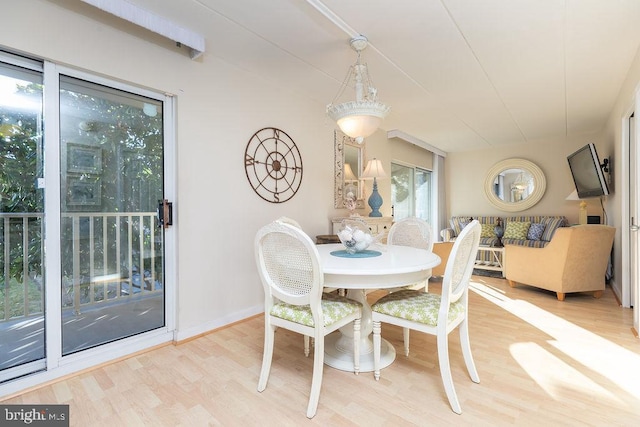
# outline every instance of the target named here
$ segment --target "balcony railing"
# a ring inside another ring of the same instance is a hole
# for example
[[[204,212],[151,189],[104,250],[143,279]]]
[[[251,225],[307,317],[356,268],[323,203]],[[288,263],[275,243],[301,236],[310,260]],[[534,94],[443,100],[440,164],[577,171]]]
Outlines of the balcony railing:
[[[163,280],[162,275],[162,235],[155,226],[155,212],[131,213],[63,213],[61,219],[61,255],[62,269],[61,288],[63,309],[79,313],[82,309],[114,302],[124,302],[136,297],[161,293]],[[0,213],[0,263],[2,270],[0,281],[0,292],[2,296],[0,303],[0,322],[42,313],[44,309],[43,265],[44,229],[43,213]]]

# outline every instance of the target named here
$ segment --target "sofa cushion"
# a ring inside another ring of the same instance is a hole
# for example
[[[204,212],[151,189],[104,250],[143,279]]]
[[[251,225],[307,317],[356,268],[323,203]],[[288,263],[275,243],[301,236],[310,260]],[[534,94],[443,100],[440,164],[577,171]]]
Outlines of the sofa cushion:
[[[495,225],[493,224],[481,224],[481,238],[489,238],[496,237],[494,229],[495,229]]]
[[[531,222],[520,222],[510,221],[512,222],[507,222],[505,231],[504,236],[505,239],[513,239],[526,240],[529,228],[530,228]]]
[[[451,228],[452,228],[454,232],[454,236],[458,236],[461,232],[464,227],[470,222],[468,217],[452,217],[450,221]]]
[[[546,227],[546,224],[542,223],[532,223],[530,227],[527,235],[527,239],[530,240],[541,240],[541,238],[543,234]]]
[[[501,242],[505,245],[513,245],[530,247],[539,248],[545,247],[549,242],[541,240],[537,240],[507,239],[503,238]]]
[[[550,242],[557,228],[562,227],[567,225],[565,217],[550,217],[546,219],[545,224],[546,224],[544,232],[541,238],[541,240],[545,241]]]

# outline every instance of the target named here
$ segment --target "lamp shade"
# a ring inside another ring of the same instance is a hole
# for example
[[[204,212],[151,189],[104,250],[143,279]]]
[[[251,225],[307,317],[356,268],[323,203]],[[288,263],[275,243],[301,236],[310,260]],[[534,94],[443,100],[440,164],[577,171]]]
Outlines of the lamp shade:
[[[366,179],[381,178],[386,178],[386,174],[382,166],[381,160],[374,158],[368,162],[366,167],[363,173],[362,178]]]
[[[575,201],[580,200],[582,200],[578,197],[577,190],[575,190],[567,196],[565,200]]]
[[[357,178],[353,172],[350,164],[349,163],[345,163],[344,168],[344,181],[347,182],[352,182],[357,180]]]
[[[353,101],[333,106],[328,112],[329,115],[346,135],[359,141],[361,141],[375,132],[388,112],[389,108],[378,102],[362,101]]]

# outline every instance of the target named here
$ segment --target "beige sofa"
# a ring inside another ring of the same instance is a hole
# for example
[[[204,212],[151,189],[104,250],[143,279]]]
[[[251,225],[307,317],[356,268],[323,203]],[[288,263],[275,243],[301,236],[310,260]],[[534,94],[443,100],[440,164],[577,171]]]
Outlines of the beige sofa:
[[[515,287],[517,282],[551,291],[556,292],[558,300],[563,301],[566,293],[579,292],[594,292],[594,297],[599,298],[605,288],[605,277],[610,257],[615,231],[614,227],[603,225],[580,225],[571,227],[561,227],[556,230],[552,239],[544,248],[537,248],[505,244],[505,276],[511,287]]]

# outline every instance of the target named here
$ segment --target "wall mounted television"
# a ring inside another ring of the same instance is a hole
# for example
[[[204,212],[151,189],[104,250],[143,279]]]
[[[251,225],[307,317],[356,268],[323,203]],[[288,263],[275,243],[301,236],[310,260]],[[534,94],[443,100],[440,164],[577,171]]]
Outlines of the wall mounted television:
[[[597,152],[593,143],[589,143],[567,157],[569,165],[577,192],[579,198],[588,198],[601,196],[609,194],[609,190],[605,176],[603,172],[603,167],[608,167],[608,159],[605,159],[603,164],[600,163]]]

